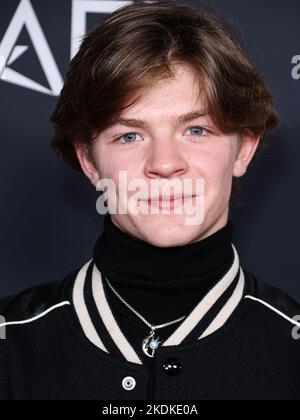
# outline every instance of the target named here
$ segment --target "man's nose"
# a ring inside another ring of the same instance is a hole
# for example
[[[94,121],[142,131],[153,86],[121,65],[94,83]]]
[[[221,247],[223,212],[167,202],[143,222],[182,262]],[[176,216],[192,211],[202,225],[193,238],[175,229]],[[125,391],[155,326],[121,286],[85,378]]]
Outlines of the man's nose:
[[[148,154],[147,161],[145,167],[145,174],[150,178],[154,178],[158,177],[165,178],[169,178],[175,176],[179,176],[185,173],[188,169],[188,163],[176,141],[174,138],[162,138],[155,141],[151,144],[151,148]]]

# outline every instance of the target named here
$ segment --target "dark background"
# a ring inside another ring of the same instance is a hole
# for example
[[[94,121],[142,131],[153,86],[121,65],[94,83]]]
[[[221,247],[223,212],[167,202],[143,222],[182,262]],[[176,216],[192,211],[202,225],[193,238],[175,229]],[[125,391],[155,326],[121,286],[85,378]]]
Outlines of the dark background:
[[[96,239],[102,230],[102,217],[95,212],[97,193],[87,180],[55,157],[49,146],[52,133],[49,117],[58,97],[41,93],[0,79],[0,182],[1,194],[0,215],[1,219],[0,256],[1,271],[0,296],[12,294],[32,285],[61,278],[72,269],[79,267],[91,258],[91,253]],[[271,139],[270,146],[260,160],[252,166],[242,180],[242,205],[233,209],[231,217],[235,223],[234,242],[240,254],[242,266],[263,280],[287,291],[300,301],[300,285],[298,280],[300,209],[299,190],[300,168],[299,117],[300,81],[292,77],[292,58],[300,53],[300,4],[298,0],[277,1],[273,0],[253,0],[249,1],[227,0],[207,1],[232,24],[249,53],[255,65],[261,70],[273,92],[282,120],[281,128]],[[61,74],[64,78],[70,57],[71,20],[72,0],[30,0]],[[47,87],[47,81],[27,31],[23,29],[16,45],[28,45],[29,49],[9,67]],[[0,5],[0,43],[19,4],[20,0],[3,0]],[[104,14],[88,14],[87,29],[102,21]]]

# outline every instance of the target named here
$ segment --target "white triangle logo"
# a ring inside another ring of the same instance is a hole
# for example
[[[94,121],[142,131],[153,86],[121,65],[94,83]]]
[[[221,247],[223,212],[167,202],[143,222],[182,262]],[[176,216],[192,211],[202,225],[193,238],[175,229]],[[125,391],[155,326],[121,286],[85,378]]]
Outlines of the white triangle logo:
[[[38,19],[32,6],[30,0],[21,0],[19,5],[8,27],[0,44],[0,78],[4,81],[50,95],[55,96],[59,95],[63,85],[63,80]],[[24,26],[26,28],[36,53],[50,87],[44,86],[8,67],[28,50],[29,46],[17,45],[17,41]]]

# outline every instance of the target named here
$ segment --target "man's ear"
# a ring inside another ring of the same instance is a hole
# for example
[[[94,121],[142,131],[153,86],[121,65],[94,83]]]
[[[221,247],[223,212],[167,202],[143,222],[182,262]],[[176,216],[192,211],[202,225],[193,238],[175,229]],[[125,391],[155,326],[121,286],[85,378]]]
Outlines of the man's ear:
[[[87,145],[82,143],[76,143],[75,146],[75,150],[82,169],[84,173],[93,185],[96,187],[97,184],[100,178],[98,172],[96,165],[93,160],[90,152]]]
[[[254,136],[251,132],[239,137],[239,145],[234,164],[233,177],[242,177],[247,171],[249,165],[256,151],[260,141],[262,137],[258,136]]]

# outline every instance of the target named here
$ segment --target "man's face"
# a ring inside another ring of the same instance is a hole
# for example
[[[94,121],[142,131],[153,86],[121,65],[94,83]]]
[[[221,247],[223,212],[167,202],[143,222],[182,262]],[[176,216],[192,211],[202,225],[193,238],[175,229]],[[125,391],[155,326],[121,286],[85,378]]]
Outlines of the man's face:
[[[94,164],[87,160],[81,148],[77,146],[77,154],[85,173],[96,187],[98,179],[112,179],[117,187],[117,204],[122,197],[119,185],[119,171],[126,171],[128,183],[134,179],[142,179],[149,188],[149,199],[151,195],[151,181],[156,180],[170,180],[178,179],[182,181],[188,178],[192,182],[193,194],[196,194],[196,180],[202,180],[204,188],[203,207],[203,219],[201,223],[189,225],[186,222],[187,214],[183,210],[182,214],[176,214],[171,210],[165,215],[160,208],[159,214],[152,214],[149,208],[148,214],[112,214],[112,220],[120,228],[129,235],[160,247],[181,246],[199,241],[219,230],[227,223],[233,175],[239,177],[245,173],[258,144],[259,139],[247,138],[241,143],[238,134],[226,135],[218,131],[209,115],[204,115],[192,120],[175,124],[174,122],[177,117],[199,110],[204,114],[206,106],[204,97],[199,92],[196,76],[192,68],[186,65],[178,63],[174,67],[176,71],[174,79],[161,80],[144,93],[139,101],[125,110],[121,117],[125,119],[140,119],[148,124],[143,128],[133,123],[129,126],[118,124],[109,127],[99,135],[93,147]],[[188,198],[195,208],[197,197]],[[126,193],[129,199],[135,192],[130,191]]]

